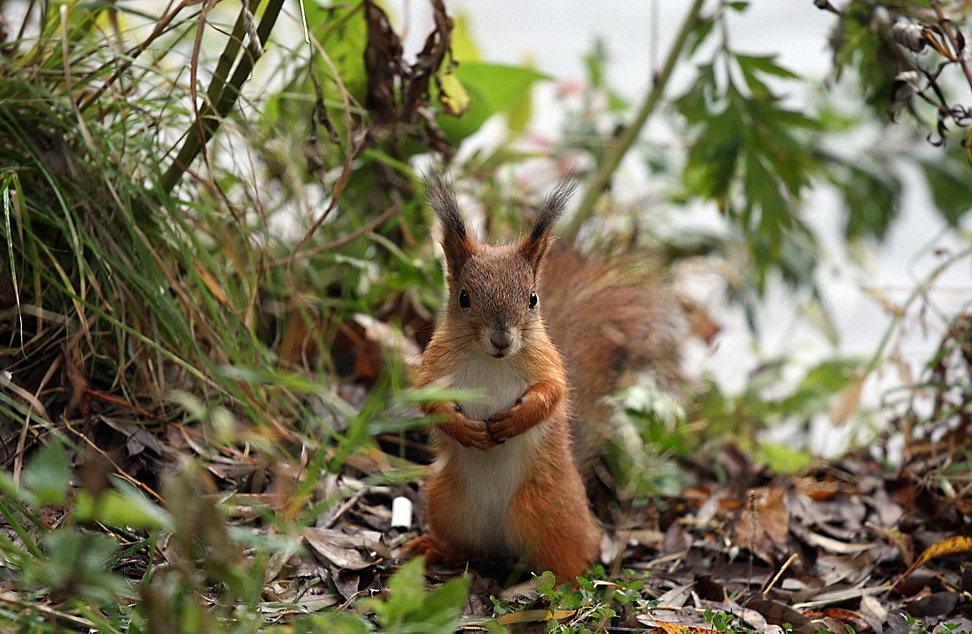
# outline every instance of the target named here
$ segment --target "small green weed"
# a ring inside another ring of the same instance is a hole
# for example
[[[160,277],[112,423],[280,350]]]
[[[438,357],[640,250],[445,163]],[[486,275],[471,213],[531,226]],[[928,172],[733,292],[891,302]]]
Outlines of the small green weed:
[[[471,579],[467,576],[455,578],[428,592],[424,588],[425,577],[423,559],[417,558],[404,564],[388,583],[387,597],[363,599],[358,605],[359,610],[372,611],[382,632],[393,633],[421,632],[432,634],[440,632],[444,634],[453,632],[458,628],[460,611],[467,600]]]

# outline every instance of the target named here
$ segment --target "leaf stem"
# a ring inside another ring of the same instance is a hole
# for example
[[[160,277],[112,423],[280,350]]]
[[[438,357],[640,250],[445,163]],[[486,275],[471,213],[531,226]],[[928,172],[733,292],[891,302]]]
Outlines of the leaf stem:
[[[684,20],[660,72],[655,75],[654,81],[635,118],[622,132],[615,142],[609,145],[604,160],[599,166],[587,188],[584,196],[565,233],[571,239],[575,237],[584,223],[594,215],[595,204],[606,189],[613,175],[618,168],[623,158],[635,142],[649,117],[658,105],[677,62],[681,57],[691,34],[699,22],[699,13],[705,0],[694,0]]]

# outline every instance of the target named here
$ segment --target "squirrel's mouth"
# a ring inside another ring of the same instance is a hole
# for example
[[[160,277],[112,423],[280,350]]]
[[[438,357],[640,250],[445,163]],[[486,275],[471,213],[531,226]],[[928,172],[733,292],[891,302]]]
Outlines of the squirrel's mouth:
[[[502,359],[511,356],[518,348],[518,342],[516,334],[506,329],[497,329],[484,334],[484,346],[488,355],[496,359]]]

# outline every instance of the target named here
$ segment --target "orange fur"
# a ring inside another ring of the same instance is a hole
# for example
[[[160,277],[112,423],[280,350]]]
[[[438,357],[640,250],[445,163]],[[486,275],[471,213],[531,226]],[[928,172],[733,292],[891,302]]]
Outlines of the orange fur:
[[[596,558],[600,532],[589,509],[586,492],[572,453],[567,376],[561,356],[547,334],[535,296],[542,263],[549,247],[549,234],[570,193],[571,185],[562,185],[545,201],[531,230],[516,245],[493,247],[479,244],[469,236],[460,217],[454,192],[436,177],[429,178],[429,199],[443,226],[442,242],[447,261],[449,296],[445,318],[427,347],[417,381],[418,386],[434,385],[483,393],[485,400],[427,405],[425,411],[444,420],[432,429],[437,453],[426,488],[430,534],[409,542],[408,549],[433,561],[452,561],[512,555],[526,561],[535,572],[550,570],[562,581],[573,581]]]

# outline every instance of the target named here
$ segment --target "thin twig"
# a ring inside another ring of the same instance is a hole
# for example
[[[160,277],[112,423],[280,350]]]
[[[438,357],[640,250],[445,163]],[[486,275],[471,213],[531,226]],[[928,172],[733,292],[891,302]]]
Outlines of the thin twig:
[[[293,250],[289,259],[292,264],[302,252],[305,245],[309,243],[318,229],[336,206],[340,196],[349,181],[353,166],[353,160],[367,143],[354,144],[354,130],[351,106],[351,96],[333,62],[317,38],[310,38],[312,61],[315,51],[329,69],[336,84],[344,106],[345,142],[345,155],[341,173],[330,193],[330,203],[314,222]],[[311,62],[308,72],[313,74],[314,68]]]
[[[354,240],[363,235],[372,231],[377,227],[401,211],[401,204],[394,204],[377,217],[358,229],[329,243],[311,248],[296,250],[286,257],[260,266],[259,270],[267,270],[279,266],[292,264],[294,261],[336,248]]]
[[[242,33],[239,39],[231,38],[213,76],[213,83],[208,94],[209,102],[205,104],[196,120],[191,126],[181,148],[162,178],[160,189],[166,193],[171,192],[191,163],[202,150],[219,127],[223,118],[227,116],[233,108],[241,93],[243,84],[248,80],[255,64],[259,57],[259,51],[252,47],[240,57],[229,82],[225,82],[226,72],[221,72],[227,59],[236,57],[241,43]],[[263,12],[261,21],[257,28],[258,42],[261,48],[265,47],[271,31],[282,9],[283,0],[269,0]],[[218,96],[213,94],[215,86],[221,86]],[[227,51],[232,51],[233,55],[227,55]]]
[[[104,450],[85,435],[77,430],[70,421],[65,420],[64,423],[67,429],[83,440],[103,458],[109,462],[116,471],[116,473],[131,484],[147,493],[159,501],[164,503],[165,499],[150,487],[140,480],[131,475],[120,465]]]
[[[775,585],[783,574],[791,565],[795,561],[800,558],[797,553],[793,553],[780,568],[762,592],[762,598],[766,600],[770,591]]]
[[[35,611],[46,615],[54,621],[62,620],[79,626],[86,629],[100,629],[96,623],[90,620],[74,615],[67,611],[59,610],[49,607],[38,601],[33,599],[26,599],[13,592],[2,592],[0,595],[0,602],[10,605],[19,606],[31,611]]]
[[[681,57],[691,34],[698,24],[699,13],[705,0],[694,0],[684,20],[663,67],[657,75],[636,116],[632,123],[625,127],[618,140],[607,148],[606,156],[586,189],[585,194],[564,235],[571,238],[575,237],[584,223],[594,214],[595,205],[625,156],[639,136],[648,118],[654,111],[660,101],[677,62]]]
[[[961,66],[971,89],[972,87],[972,70],[969,66],[964,54],[959,49],[957,39],[952,29],[950,20],[945,17],[938,0],[933,0],[932,4],[935,10],[940,25],[948,40],[956,59]]]
[[[157,39],[168,32],[171,24],[178,14],[187,6],[193,4],[193,0],[184,0],[173,10],[169,4],[157,20],[151,34],[142,42],[128,52],[123,61],[118,61],[116,68],[112,75],[93,92],[87,93],[83,100],[79,100],[78,106],[80,110],[84,111],[99,99],[109,87],[121,78],[134,63],[139,56]]]

